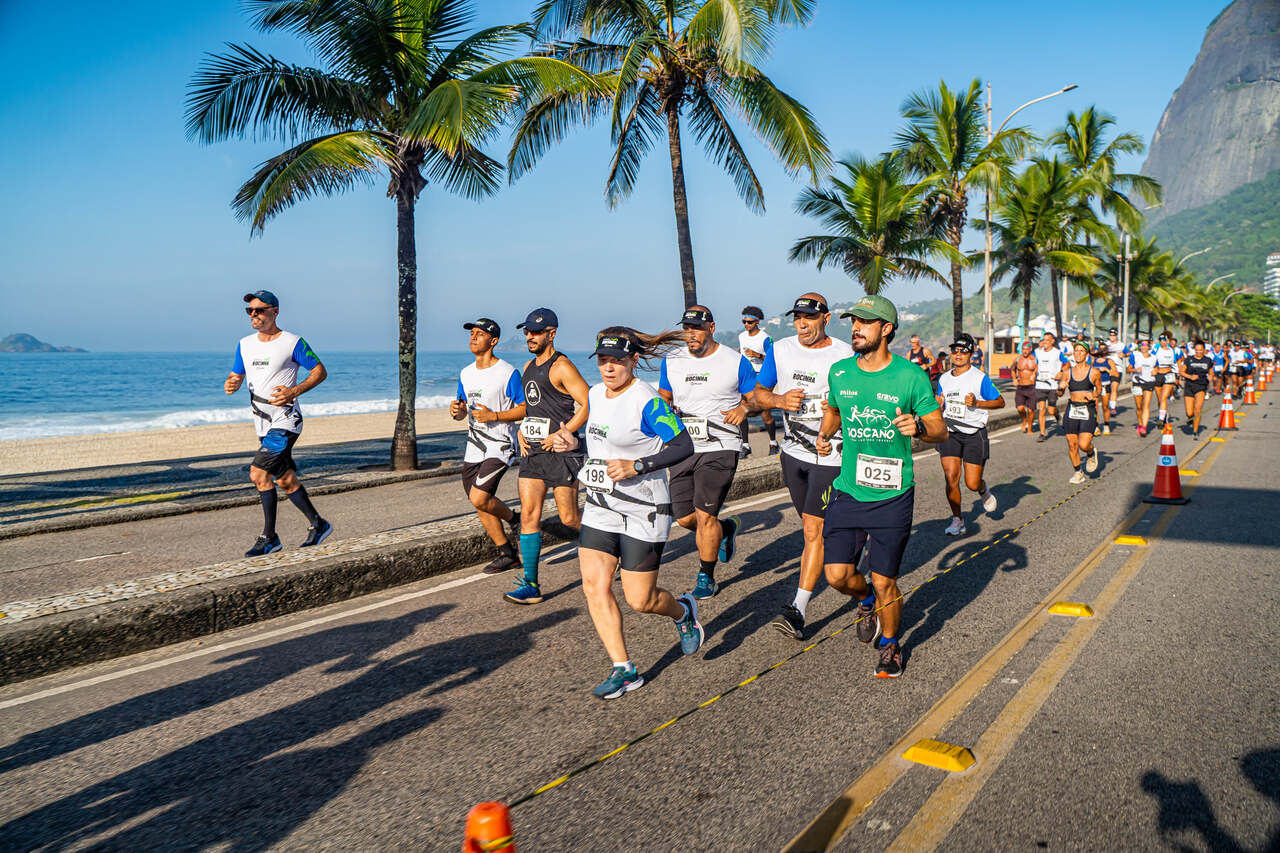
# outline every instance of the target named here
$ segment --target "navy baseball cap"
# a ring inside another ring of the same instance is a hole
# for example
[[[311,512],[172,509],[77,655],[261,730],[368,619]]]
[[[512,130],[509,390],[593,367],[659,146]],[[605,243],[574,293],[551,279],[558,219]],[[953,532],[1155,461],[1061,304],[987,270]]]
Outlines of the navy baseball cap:
[[[517,325],[517,329],[524,329],[531,332],[539,332],[549,328],[558,328],[558,318],[554,311],[548,308],[535,308],[526,318],[524,322]]]
[[[496,338],[500,338],[500,325],[492,319],[481,317],[475,321],[466,323],[462,326],[466,330],[477,328],[487,333]]]
[[[829,312],[828,306],[821,300],[803,297],[796,300],[792,308],[785,315],[821,315]]]
[[[623,335],[601,335],[597,337],[595,350],[591,353],[593,357],[602,355],[621,358],[635,354],[638,350],[630,339]]]
[[[273,307],[279,307],[279,301],[275,294],[266,290],[260,290],[253,292],[244,294],[243,301],[248,303],[255,299],[255,298]]]
[[[704,326],[714,321],[712,313],[708,310],[695,308],[686,310],[683,314],[680,322],[682,326]]]
[[[949,348],[952,352],[961,351],[972,353],[975,348],[975,339],[967,333],[961,333],[951,344]]]

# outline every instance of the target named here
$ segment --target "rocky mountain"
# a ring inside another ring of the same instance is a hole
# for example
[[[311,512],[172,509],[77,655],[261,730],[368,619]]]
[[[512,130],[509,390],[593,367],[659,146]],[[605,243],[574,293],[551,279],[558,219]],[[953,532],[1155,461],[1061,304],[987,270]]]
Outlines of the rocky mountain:
[[[1211,202],[1238,187],[1259,180],[1280,166],[1280,3],[1275,0],[1234,0],[1209,25],[1200,51],[1181,86],[1174,92],[1153,136],[1142,172],[1163,182],[1166,202],[1149,217],[1154,221]]]
[[[17,333],[0,340],[0,352],[17,352],[21,353],[38,352],[88,352],[84,349],[73,347],[57,347],[41,341],[31,335],[23,333]]]

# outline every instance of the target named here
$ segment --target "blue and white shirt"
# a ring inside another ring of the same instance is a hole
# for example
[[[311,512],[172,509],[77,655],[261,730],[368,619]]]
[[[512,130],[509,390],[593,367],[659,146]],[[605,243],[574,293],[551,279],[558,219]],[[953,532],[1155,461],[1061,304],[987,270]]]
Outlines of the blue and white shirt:
[[[257,436],[265,436],[272,428],[300,434],[303,418],[301,409],[296,400],[284,406],[275,406],[268,401],[277,386],[291,388],[298,384],[298,369],[312,370],[321,362],[301,336],[282,330],[279,335],[269,341],[261,341],[256,332],[242,338],[236,348],[231,372],[245,377]]]
[[[718,344],[712,353],[703,357],[694,357],[684,348],[663,359],[660,370],[659,389],[672,394],[672,402],[693,441],[696,453],[723,451],[740,452],[742,445],[740,427],[726,424],[722,412],[735,408],[741,403],[743,396],[754,390],[756,383],[756,372],[747,359],[734,349]]]
[[[515,422],[495,421],[483,424],[475,419],[474,412],[479,404],[495,412],[506,411],[525,402],[525,398],[520,373],[513,365],[498,358],[493,364],[483,370],[473,363],[461,370],[455,398],[466,403],[470,413],[464,462],[475,463],[487,458],[500,459],[510,466],[518,453],[517,426]]]
[[[745,356],[745,351],[749,349],[767,356],[772,351],[773,343],[770,335],[759,328],[754,336],[750,334],[745,330],[739,333],[739,348],[752,366],[758,372],[761,368],[764,360]]]
[[[971,366],[961,374],[956,374],[954,369],[939,375],[935,391],[943,400],[944,419],[950,431],[967,434],[972,434],[987,426],[989,413],[986,409],[966,406],[965,399],[972,392],[977,400],[990,401],[998,399],[1002,396],[987,374]]]

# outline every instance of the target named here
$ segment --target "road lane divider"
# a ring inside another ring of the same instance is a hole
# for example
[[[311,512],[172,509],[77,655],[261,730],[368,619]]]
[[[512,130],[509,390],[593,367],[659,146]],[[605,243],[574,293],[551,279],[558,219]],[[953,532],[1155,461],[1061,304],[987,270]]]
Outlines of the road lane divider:
[[[1065,601],[1061,601],[1052,605],[1047,609],[1050,614],[1070,616],[1080,618],[1090,618],[1094,617],[1095,613],[1094,609],[1088,604],[1080,602]]]

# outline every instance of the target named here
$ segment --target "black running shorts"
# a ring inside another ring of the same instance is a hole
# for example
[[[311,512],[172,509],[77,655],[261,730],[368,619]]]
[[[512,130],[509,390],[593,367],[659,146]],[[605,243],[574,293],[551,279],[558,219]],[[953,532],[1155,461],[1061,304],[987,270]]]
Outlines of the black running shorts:
[[[872,573],[891,578],[897,577],[912,527],[914,503],[914,487],[899,496],[876,502],[860,502],[841,490],[835,489],[825,517],[823,530],[825,563],[856,565],[863,550],[869,544],[866,567]]]
[[[989,457],[989,441],[987,428],[983,427],[972,433],[964,433],[949,429],[947,439],[938,446],[938,452],[941,457],[957,457],[969,464],[984,465]]]
[[[1016,386],[1015,397],[1015,406],[1019,408],[1034,408],[1037,399],[1034,385]]]
[[[538,451],[522,457],[518,477],[522,479],[534,479],[541,480],[552,487],[575,486],[578,475],[585,461],[585,455],[542,451]]]
[[[1194,396],[1197,394],[1206,393],[1208,389],[1208,384],[1207,380],[1203,381],[1187,380],[1184,384],[1184,391],[1187,396]]]
[[[491,495],[495,494],[503,477],[510,466],[501,459],[493,458],[486,458],[478,462],[472,463],[464,463],[462,471],[462,482],[465,492],[469,495],[473,487]]]
[[[673,466],[669,470],[670,496],[674,517],[680,519],[694,514],[695,507],[713,516],[718,515],[727,497],[738,463],[738,451],[714,451],[705,453],[696,453]]]
[[[1061,423],[1065,434],[1085,434],[1092,435],[1098,424],[1095,404],[1089,402],[1086,406],[1089,417],[1082,419],[1070,417],[1070,411],[1073,405],[1082,405],[1068,403]]]
[[[260,440],[260,447],[250,464],[265,471],[273,477],[279,478],[289,471],[297,470],[291,452],[292,448],[301,434],[281,429],[270,429]]]
[[[606,532],[587,526],[583,526],[579,538],[579,549],[588,549],[608,553],[619,560],[619,567],[625,571],[648,572],[657,572],[666,542],[647,542],[620,533]]]
[[[820,465],[814,462],[801,461],[784,452],[780,455],[783,478],[794,507],[800,514],[823,518],[833,491],[834,480],[840,475],[840,466]]]

